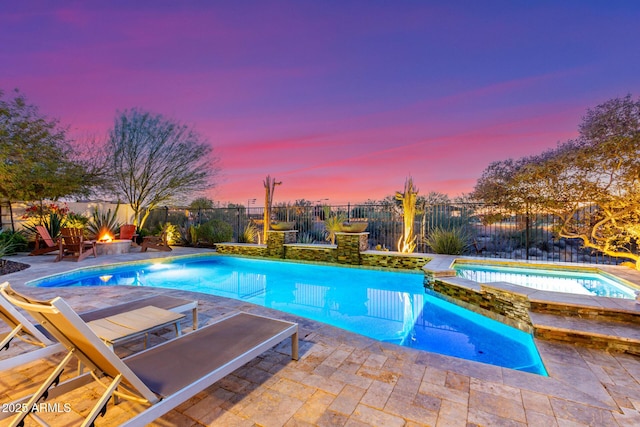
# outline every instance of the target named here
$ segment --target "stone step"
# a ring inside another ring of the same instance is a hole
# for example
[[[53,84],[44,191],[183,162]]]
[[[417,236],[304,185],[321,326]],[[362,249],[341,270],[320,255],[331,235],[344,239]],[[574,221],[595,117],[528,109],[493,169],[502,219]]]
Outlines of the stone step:
[[[637,322],[628,322],[586,318],[545,313],[529,312],[533,325],[535,338],[584,345],[588,347],[625,352],[640,356],[640,328]]]
[[[565,302],[544,300],[530,299],[530,311],[532,312],[562,316],[570,316],[585,319],[609,321],[640,324],[640,305],[636,301],[613,298],[602,298],[600,302],[603,305],[596,306],[588,298],[584,301],[580,301],[581,296],[572,296],[573,302]]]

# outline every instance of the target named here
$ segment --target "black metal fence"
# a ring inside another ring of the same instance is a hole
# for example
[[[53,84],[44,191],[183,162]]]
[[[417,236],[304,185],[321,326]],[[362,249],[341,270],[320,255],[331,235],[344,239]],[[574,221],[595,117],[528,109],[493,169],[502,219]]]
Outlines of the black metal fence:
[[[437,230],[459,230],[468,244],[464,254],[492,258],[542,260],[587,263],[615,264],[621,261],[590,249],[583,248],[580,240],[559,238],[554,232],[557,226],[557,218],[550,214],[506,214],[488,206],[476,204],[450,204],[418,206],[413,232],[416,236],[416,252],[429,253],[433,252],[428,242],[430,234]],[[302,243],[327,243],[326,220],[332,217],[339,217],[349,222],[368,221],[369,244],[371,249],[396,250],[403,228],[402,208],[394,205],[351,204],[329,206],[281,206],[272,208],[272,220],[296,222],[297,240]],[[181,234],[187,233],[191,225],[197,226],[212,221],[221,221],[229,225],[233,231],[232,241],[236,241],[248,224],[252,223],[261,229],[263,220],[263,208],[243,207],[204,209],[191,210],[187,208],[165,207],[153,211],[147,221],[146,228],[153,229],[167,222],[176,225]]]

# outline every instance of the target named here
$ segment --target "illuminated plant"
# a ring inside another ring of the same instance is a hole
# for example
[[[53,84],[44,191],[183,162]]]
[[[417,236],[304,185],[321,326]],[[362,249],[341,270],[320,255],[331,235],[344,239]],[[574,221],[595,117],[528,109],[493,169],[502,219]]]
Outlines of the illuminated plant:
[[[335,233],[341,231],[342,225],[347,219],[343,214],[337,214],[328,216],[324,222],[324,225],[327,235],[326,239],[332,244],[335,244]]]
[[[404,193],[396,192],[396,199],[402,202],[403,210],[403,233],[398,242],[398,251],[402,253],[412,253],[415,249],[417,236],[414,235],[414,224],[416,209],[416,202],[418,191],[414,186],[412,178],[410,176],[405,182]]]
[[[238,239],[238,243],[254,243],[257,239],[258,232],[258,228],[251,222],[247,224],[242,233],[239,234]]]
[[[87,225],[88,232],[91,237],[97,239],[105,238],[109,236],[113,239],[118,229],[120,228],[121,224],[118,220],[117,215],[119,208],[119,204],[117,204],[113,212],[110,208],[105,212],[99,210],[97,206],[93,209],[92,216]]]

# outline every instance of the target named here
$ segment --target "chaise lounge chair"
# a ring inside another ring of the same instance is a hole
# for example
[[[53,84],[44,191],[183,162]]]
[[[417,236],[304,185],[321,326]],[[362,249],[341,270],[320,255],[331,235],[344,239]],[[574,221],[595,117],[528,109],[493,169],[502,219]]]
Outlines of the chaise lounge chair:
[[[35,243],[35,249],[28,254],[32,256],[36,255],[40,255],[60,250],[59,249],[59,246],[50,235],[47,229],[43,225],[39,225],[35,227],[37,231]]]
[[[60,261],[65,258],[73,259],[77,261],[81,261],[90,255],[97,257],[96,246],[96,241],[92,240],[85,240],[83,230],[80,228],[62,228],[59,243],[59,253],[55,261]]]
[[[17,293],[4,283],[0,288],[0,293],[15,305],[27,311],[42,324],[62,343],[69,352],[46,380],[25,404],[28,409],[45,396],[59,395],[57,389],[68,390],[71,384],[65,383],[56,385],[64,367],[75,355],[91,372],[92,377],[106,389],[89,413],[82,426],[93,425],[96,418],[106,412],[108,401],[112,396],[144,404],[149,407],[120,425],[129,426],[143,426],[153,421],[285,339],[291,336],[292,359],[298,360],[298,335],[297,324],[241,312],[197,330],[126,358],[121,359],[102,342],[63,299],[58,297],[50,301],[36,301]],[[11,425],[19,425],[28,416],[37,417],[37,414],[26,411],[16,413]],[[7,407],[21,407],[22,403],[14,403]],[[100,380],[101,375],[107,378],[108,384]]]
[[[0,360],[0,371],[8,370],[33,361],[48,357],[53,354],[63,351],[64,347],[53,338],[42,326],[34,324],[24,316],[11,304],[4,298],[0,296],[0,320],[4,321],[12,330],[0,340],[0,352],[9,350],[12,340],[16,338],[40,348],[8,358]],[[89,322],[147,307],[152,306],[179,313],[192,310],[193,330],[197,329],[198,323],[198,301],[176,298],[169,296],[159,295],[151,297],[143,298],[104,308],[84,312],[79,315],[83,321]]]

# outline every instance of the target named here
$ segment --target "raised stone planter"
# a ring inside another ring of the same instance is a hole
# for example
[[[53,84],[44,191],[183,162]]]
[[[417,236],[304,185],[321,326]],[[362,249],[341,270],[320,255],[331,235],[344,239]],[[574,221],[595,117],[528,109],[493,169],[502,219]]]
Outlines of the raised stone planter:
[[[248,256],[267,257],[267,246],[259,244],[251,244],[229,243],[217,243],[216,246],[216,251],[221,254],[228,254],[237,255]]]
[[[296,230],[286,231],[270,230],[268,234],[267,245],[231,243],[223,243],[215,245],[218,253],[225,254],[265,257],[315,262],[335,263],[373,267],[412,270],[420,270],[431,258],[424,254],[404,254],[396,252],[376,251],[368,251],[368,233],[336,233],[338,245],[322,244],[308,244],[296,243]]]
[[[296,242],[296,238],[297,230],[279,231],[271,230],[267,232],[267,256],[277,258],[285,258],[285,249],[284,245],[294,243]]]
[[[332,263],[336,262],[337,252],[337,245],[319,244],[287,244],[285,247],[285,259]]]
[[[431,258],[423,254],[415,254],[417,253],[406,254],[397,252],[379,251],[366,251],[360,253],[361,265],[366,266],[398,269],[413,270],[421,270],[424,266]]]
[[[360,265],[361,261],[360,257],[360,253],[368,249],[368,232],[358,233],[351,233],[337,232],[335,233],[337,245],[337,257],[336,261],[341,264]]]

